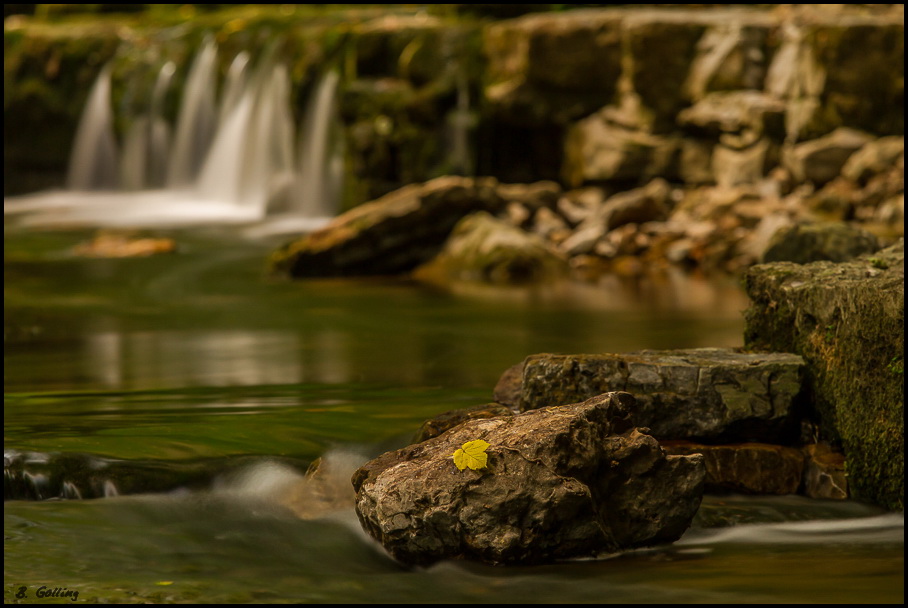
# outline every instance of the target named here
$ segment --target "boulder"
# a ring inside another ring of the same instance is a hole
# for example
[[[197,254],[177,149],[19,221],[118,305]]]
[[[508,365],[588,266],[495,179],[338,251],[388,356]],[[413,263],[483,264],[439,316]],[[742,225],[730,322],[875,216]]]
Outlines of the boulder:
[[[583,400],[610,391],[626,391],[635,395],[634,423],[649,428],[656,438],[781,442],[793,431],[804,363],[799,356],[782,353],[750,353],[732,349],[702,348],[698,349],[655,351],[647,350],[632,353],[567,355],[539,354],[526,357],[520,389],[520,409],[524,411]]]
[[[172,461],[119,459],[84,453],[20,451],[8,448],[4,453],[4,500],[57,500],[88,499],[154,493],[184,492],[188,490],[217,489],[224,486],[226,481],[241,475],[252,467],[271,466],[294,472],[305,470],[306,463],[293,458],[244,456],[209,458],[190,462]]]
[[[673,542],[687,529],[701,502],[705,471],[701,456],[667,456],[655,439],[635,428],[629,418],[635,398],[626,393],[607,393],[580,403],[530,411],[517,415],[468,421],[434,438],[381,456],[362,466],[351,479],[356,493],[356,512],[364,529],[384,546],[390,555],[404,564],[427,565],[445,559],[469,559],[495,564],[529,564],[600,555],[637,547]],[[481,439],[488,443],[486,467],[457,469],[452,455],[466,443]]]
[[[483,282],[501,284],[523,284],[558,278],[567,274],[567,260],[541,237],[524,231],[485,212],[477,212],[464,218],[456,225],[441,251],[431,260],[414,271],[414,276],[419,279],[444,283],[450,280]]]
[[[470,213],[480,210],[496,213],[504,209],[507,201],[497,193],[498,182],[493,178],[477,179],[446,176],[425,183],[406,186],[376,200],[356,207],[337,217],[326,226],[286,245],[271,255],[269,266],[272,271],[294,277],[339,276],[359,276],[407,272],[436,255],[459,220]]]
[[[876,252],[880,247],[880,242],[876,236],[856,226],[842,222],[826,222],[822,223],[798,223],[782,227],[771,237],[762,257],[762,262],[772,262],[787,261],[802,264],[818,261],[844,262],[863,254]]]
[[[727,20],[708,29],[697,43],[697,54],[690,66],[690,70],[684,86],[688,97],[695,100],[700,99],[714,91],[725,91],[738,89],[751,90],[759,89],[764,81],[767,64],[766,55],[771,28],[769,20],[759,23],[756,16],[749,16],[746,25],[741,18]]]
[[[782,39],[781,46],[774,55],[767,72],[764,90],[786,102],[786,129],[789,141],[799,141],[823,135],[842,125],[880,134],[904,134],[904,17],[896,12],[890,15],[838,14],[817,12],[783,23],[777,36]]]
[[[745,347],[800,354],[806,363],[805,382],[823,437],[841,446],[847,463],[849,489],[853,496],[897,511],[904,507],[904,246],[902,241],[890,247],[845,263],[819,262],[801,265],[786,262],[758,265],[745,272],[744,287],[752,302],[746,313]]]
[[[666,220],[671,202],[671,187],[664,179],[656,178],[643,187],[621,192],[610,197],[582,220],[573,234],[560,243],[560,248],[570,255],[584,254],[592,251],[598,241],[616,229],[634,224],[633,235],[637,234],[636,224]]]
[[[711,162],[711,169],[714,181],[721,187],[731,187],[741,185],[758,183],[768,172],[772,165],[772,161],[775,153],[774,147],[768,139],[759,139],[751,146],[742,149],[734,148],[719,144],[714,147]]]

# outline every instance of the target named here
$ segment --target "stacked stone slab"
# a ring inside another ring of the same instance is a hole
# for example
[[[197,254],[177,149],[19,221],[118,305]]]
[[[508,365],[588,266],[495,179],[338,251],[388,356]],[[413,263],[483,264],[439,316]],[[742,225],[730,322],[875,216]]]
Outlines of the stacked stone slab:
[[[636,425],[649,428],[656,438],[752,441],[775,441],[791,431],[802,386],[803,361],[799,356],[781,353],[747,353],[730,349],[706,348],[614,354],[558,355],[546,354],[532,355],[524,361],[519,406],[523,411],[582,400],[601,393],[618,390],[633,393],[638,400],[632,416]]]

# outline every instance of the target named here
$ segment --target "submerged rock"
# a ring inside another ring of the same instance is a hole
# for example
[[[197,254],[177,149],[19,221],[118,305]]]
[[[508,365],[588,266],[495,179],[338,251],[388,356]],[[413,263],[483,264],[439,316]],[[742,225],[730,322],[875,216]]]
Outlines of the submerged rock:
[[[357,513],[365,530],[382,544],[394,558],[406,564],[425,565],[448,558],[472,559],[494,564],[535,563],[590,556],[676,540],[687,529],[701,501],[705,471],[701,456],[667,456],[655,439],[635,428],[629,418],[635,399],[627,393],[607,393],[580,403],[531,411],[516,415],[468,421],[434,438],[384,455],[364,465],[353,475]],[[451,457],[464,443],[480,439],[486,441],[488,459],[485,468],[459,470]]]
[[[520,389],[520,409],[528,410],[578,401],[610,391],[629,391],[637,398],[633,418],[636,425],[648,427],[657,438],[778,442],[793,430],[795,403],[801,392],[803,361],[799,356],[782,353],[746,353],[731,349],[703,348],[683,350],[647,351],[619,354],[556,355],[542,354],[532,355],[525,360]],[[504,386],[495,390],[505,393]]]
[[[73,248],[73,254],[82,257],[113,258],[134,257],[144,257],[164,253],[173,253],[177,249],[175,241],[171,238],[138,237],[130,233],[122,233],[101,231],[89,241],[81,243]]]
[[[805,380],[823,437],[841,444],[847,463],[849,488],[853,496],[896,510],[904,509],[904,245],[902,241],[890,247],[845,263],[819,262],[803,265],[784,262],[755,266],[745,274],[745,288],[753,303],[746,313],[745,343],[746,347],[798,353],[806,360]]]

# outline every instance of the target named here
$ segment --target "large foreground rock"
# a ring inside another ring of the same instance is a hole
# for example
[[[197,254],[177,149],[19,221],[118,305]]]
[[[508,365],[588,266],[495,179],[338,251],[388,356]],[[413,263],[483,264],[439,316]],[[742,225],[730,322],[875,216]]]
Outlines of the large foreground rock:
[[[746,313],[745,343],[747,347],[799,353],[807,363],[806,380],[823,434],[842,445],[847,464],[849,487],[854,496],[894,509],[904,509],[904,252],[901,241],[896,245],[846,263],[817,262],[803,265],[781,262],[753,267],[745,275],[745,288],[753,303]]]
[[[782,353],[746,353],[731,349],[704,348],[683,350],[641,351],[632,353],[567,355],[539,354],[526,357],[520,378],[519,403],[505,403],[526,410],[579,401],[609,391],[628,391],[635,395],[637,402],[634,415],[635,424],[649,428],[656,438],[779,442],[795,431],[795,411],[802,384],[803,360],[798,356]],[[499,384],[495,394],[513,395],[517,392]]]
[[[365,530],[380,542],[393,557],[406,564],[426,565],[447,558],[475,559],[490,563],[536,563],[608,553],[630,548],[674,541],[686,530],[701,501],[705,471],[701,456],[667,456],[654,438],[635,429],[630,418],[635,399],[628,393],[607,393],[584,402],[494,418],[471,420],[427,441],[383,455],[361,467],[353,476],[357,513]],[[487,468],[458,470],[451,457],[464,443],[479,439],[489,442]]]

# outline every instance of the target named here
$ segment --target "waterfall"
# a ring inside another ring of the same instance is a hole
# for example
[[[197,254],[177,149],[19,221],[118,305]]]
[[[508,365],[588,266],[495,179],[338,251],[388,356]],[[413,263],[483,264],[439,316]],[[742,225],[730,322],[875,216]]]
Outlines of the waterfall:
[[[299,145],[300,166],[295,211],[306,216],[323,216],[332,215],[336,210],[336,202],[340,194],[343,174],[343,158],[342,139],[331,132],[339,128],[339,121],[336,110],[336,97],[340,74],[334,70],[329,70],[322,77],[315,87],[307,108],[300,134]]]
[[[258,86],[248,88],[224,114],[225,122],[218,131],[202,170],[197,186],[197,191],[201,198],[232,202],[236,205],[265,212],[270,198],[279,194],[282,188],[280,184],[292,174],[292,147],[293,119],[289,109],[289,77],[284,66],[272,66],[269,74],[257,74]]]
[[[122,187],[127,190],[140,190],[144,188],[161,188],[165,186],[167,177],[167,167],[170,149],[170,128],[163,116],[163,102],[176,69],[173,62],[167,62],[160,70],[152,92],[150,105],[147,113],[139,116],[130,127],[125,138],[121,162],[121,179]]]
[[[225,74],[218,99],[217,47],[210,37],[203,42],[188,71],[174,128],[165,119],[164,102],[178,70],[168,61],[159,70],[146,108],[124,119],[128,125],[119,156],[111,100],[111,67],[104,67],[93,86],[81,119],[71,158],[66,191],[40,193],[4,200],[4,214],[33,213],[22,222],[32,225],[55,224],[140,227],[144,226],[259,222],[270,231],[308,231],[327,221],[337,211],[344,166],[341,126],[336,106],[340,75],[328,68],[313,86],[298,131],[291,107],[291,83],[287,67],[278,61],[272,47],[253,69],[249,52],[238,53]]]
[[[79,123],[70,158],[69,170],[66,183],[68,189],[78,191],[107,190],[117,189],[119,182],[116,172],[118,154],[113,125],[113,114],[110,101],[111,85],[111,66],[107,65],[102,69],[89,94],[86,106]]]
[[[449,150],[447,159],[451,172],[461,175],[473,175],[474,165],[470,140],[471,134],[476,125],[477,119],[473,110],[471,110],[468,83],[465,75],[461,70],[457,76],[457,101],[456,106],[447,117]]]
[[[177,122],[174,142],[168,176],[168,187],[182,187],[193,183],[198,175],[213,138],[216,124],[215,97],[217,48],[211,39],[207,38],[192,65],[186,82]]]

